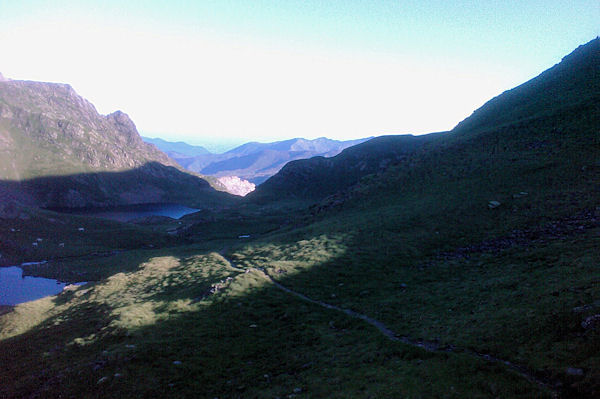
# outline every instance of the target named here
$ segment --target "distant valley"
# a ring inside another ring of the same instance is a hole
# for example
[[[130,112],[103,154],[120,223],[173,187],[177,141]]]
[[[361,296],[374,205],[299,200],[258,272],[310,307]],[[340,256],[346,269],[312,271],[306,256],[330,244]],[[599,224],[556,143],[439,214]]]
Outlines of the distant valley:
[[[331,157],[336,155],[346,148],[359,144],[371,138],[343,141],[321,138],[311,140],[299,138],[268,143],[249,142],[222,154],[212,154],[202,146],[194,146],[181,142],[174,143],[159,139],[143,137],[146,142],[154,144],[180,165],[188,170],[202,174],[218,177],[236,176],[253,184],[258,185],[277,173],[286,163],[294,160],[311,158],[316,156]]]
[[[451,130],[421,135],[384,136],[353,142],[296,139],[270,143],[248,143],[223,154],[211,154],[200,147],[154,140],[154,145],[143,142],[130,118],[121,111],[102,116],[68,85],[0,80],[0,265],[20,265],[24,274],[89,284],[67,286],[57,295],[19,304],[0,304],[0,398],[152,397],[206,398],[600,398],[600,37],[577,48],[542,74],[489,100]],[[56,213],[49,206],[76,208],[168,202],[192,208],[185,216],[152,215],[121,221],[91,217],[75,212]],[[245,179],[261,184],[244,198],[226,193],[223,181],[243,189]]]

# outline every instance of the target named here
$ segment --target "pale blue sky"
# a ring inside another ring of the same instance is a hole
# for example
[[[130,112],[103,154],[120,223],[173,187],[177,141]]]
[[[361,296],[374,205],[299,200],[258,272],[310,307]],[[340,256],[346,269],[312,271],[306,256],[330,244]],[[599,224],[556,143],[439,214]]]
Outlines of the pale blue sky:
[[[398,133],[422,133],[450,129],[488,99],[532,77],[556,63],[574,48],[600,35],[600,0],[459,1],[315,0],[114,1],[2,0],[0,4],[0,72],[11,78],[69,83],[104,114],[119,109],[130,114],[142,134],[197,143],[220,141],[269,141],[301,136],[309,138],[324,136],[343,139]]]

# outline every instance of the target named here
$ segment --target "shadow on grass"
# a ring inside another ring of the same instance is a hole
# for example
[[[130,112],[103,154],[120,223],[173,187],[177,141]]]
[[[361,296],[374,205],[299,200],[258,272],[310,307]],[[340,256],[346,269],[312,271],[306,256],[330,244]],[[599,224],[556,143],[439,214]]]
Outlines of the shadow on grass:
[[[3,201],[13,199],[26,204],[42,207],[71,208],[96,207],[148,203],[179,203],[192,206],[202,204],[213,206],[221,206],[234,203],[238,197],[213,189],[205,179],[157,162],[149,162],[137,168],[115,172],[95,172],[56,176],[44,176],[21,181],[7,180],[0,180],[0,191]]]
[[[301,230],[232,246],[232,240],[219,245],[242,271],[232,267],[218,254],[201,250],[203,245],[127,252],[108,258],[95,266],[103,280],[93,285],[66,292],[56,298],[52,306],[57,312],[25,334],[3,341],[2,348],[20,348],[18,357],[33,365],[41,353],[57,360],[43,366],[51,370],[45,377],[37,365],[30,374],[47,382],[41,390],[51,397],[67,381],[69,395],[99,396],[108,394],[242,397],[291,395],[298,388],[316,397],[421,395],[441,398],[452,385],[457,396],[528,396],[539,394],[538,388],[502,366],[487,363],[464,354],[434,354],[389,341],[367,323],[304,301],[279,290],[252,269],[261,268],[283,285],[316,300],[359,312],[382,321],[398,334],[495,354],[553,377],[559,375],[578,396],[598,382],[594,372],[565,378],[566,367],[594,370],[597,337],[581,331],[579,316],[571,313],[573,306],[590,303],[596,289],[588,283],[598,261],[594,242],[587,239],[595,230],[561,240],[537,243],[523,253],[522,248],[472,254],[469,258],[441,259],[424,257],[436,244],[424,242],[419,247],[402,235],[401,230],[391,228],[405,216],[383,213],[376,222],[371,215],[363,215],[373,223],[369,229],[355,219],[351,229],[340,216],[326,228],[313,225]],[[31,342],[40,340],[45,350],[25,351]],[[7,362],[4,378],[21,375]],[[461,242],[443,232],[441,241]],[[9,384],[11,395],[24,386]],[[550,285],[546,275],[556,276]],[[343,231],[327,235],[322,231]],[[104,311],[94,317],[95,308]]]
[[[216,253],[184,255],[164,250],[148,253],[137,269],[113,275],[95,285],[64,292],[54,300],[55,314],[27,333],[5,340],[0,344],[4,369],[1,377],[15,381],[2,386],[6,395],[32,394],[50,398],[59,393],[65,397],[145,396],[208,397],[271,397],[300,394],[316,397],[387,397],[409,396],[445,397],[452,386],[450,397],[481,396],[529,397],[540,393],[537,387],[500,366],[486,363],[462,354],[435,354],[390,341],[364,322],[301,300],[278,289],[251,267],[263,267],[281,278],[282,283],[318,296],[316,286],[323,285],[323,293],[335,288],[336,296],[323,299],[334,302],[357,289],[351,279],[363,265],[349,265],[348,243],[354,243],[350,237],[342,235],[334,237],[320,235],[306,240],[271,243],[249,243],[247,248],[239,248],[231,254],[247,272],[231,268],[226,260]],[[331,277],[332,269],[346,271],[343,286]],[[382,270],[377,264],[371,264],[370,274]],[[361,280],[365,287],[372,287],[373,279]],[[22,364],[31,365],[27,371]],[[43,362],[36,364],[41,355]]]

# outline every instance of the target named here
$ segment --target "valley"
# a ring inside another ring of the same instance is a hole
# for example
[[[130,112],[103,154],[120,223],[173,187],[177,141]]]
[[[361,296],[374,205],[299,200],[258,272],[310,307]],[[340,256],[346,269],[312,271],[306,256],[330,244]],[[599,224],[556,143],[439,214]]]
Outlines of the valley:
[[[224,193],[212,176],[190,174],[154,147],[144,144],[125,114],[103,117],[68,87],[0,81],[0,151],[3,155],[0,180],[0,265],[21,265],[26,275],[88,284],[65,287],[59,294],[0,308],[0,398],[150,397],[264,398],[466,398],[592,398],[600,395],[600,74],[600,42],[599,38],[579,47],[541,75],[490,100],[452,130],[418,136],[381,136],[343,148],[336,156],[292,160],[243,198]],[[196,211],[178,217],[149,216],[128,221],[105,219],[76,214],[82,207],[142,206],[172,202]],[[102,131],[92,146],[110,154],[113,143],[132,143],[127,156],[109,161],[85,145],[85,131]],[[43,150],[9,161],[18,141]],[[55,98],[55,106],[36,100],[35,87]],[[54,206],[72,208],[72,213],[58,213],[46,208]],[[60,142],[68,133],[73,147]]]

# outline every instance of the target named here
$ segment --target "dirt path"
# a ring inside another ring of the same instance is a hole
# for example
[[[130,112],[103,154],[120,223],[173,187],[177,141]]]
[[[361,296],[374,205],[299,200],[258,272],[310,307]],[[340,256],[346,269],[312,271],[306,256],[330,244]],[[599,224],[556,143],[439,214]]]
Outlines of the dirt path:
[[[557,399],[558,393],[552,384],[537,377],[534,372],[524,366],[515,364],[511,362],[489,354],[480,353],[471,349],[458,347],[453,345],[441,346],[435,342],[414,339],[406,336],[398,335],[383,323],[364,314],[349,309],[343,308],[318,300],[313,299],[301,293],[295,291],[279,283],[262,268],[254,268],[244,269],[237,266],[232,261],[221,254],[231,267],[240,271],[244,272],[248,270],[257,272],[279,289],[289,294],[297,297],[307,302],[318,305],[322,307],[344,313],[351,317],[365,321],[379,330],[384,336],[393,341],[398,341],[408,345],[421,348],[430,352],[464,353],[491,363],[500,363],[527,380],[549,391]]]

